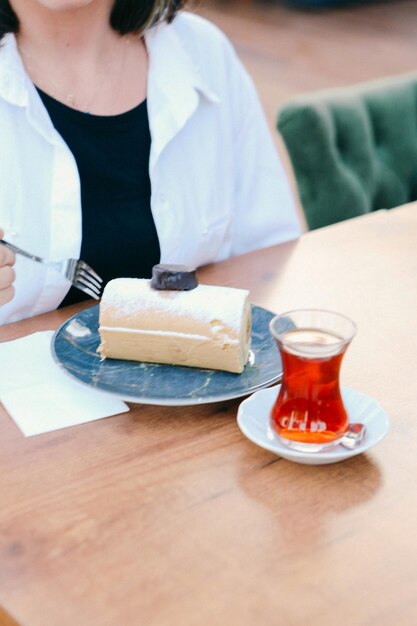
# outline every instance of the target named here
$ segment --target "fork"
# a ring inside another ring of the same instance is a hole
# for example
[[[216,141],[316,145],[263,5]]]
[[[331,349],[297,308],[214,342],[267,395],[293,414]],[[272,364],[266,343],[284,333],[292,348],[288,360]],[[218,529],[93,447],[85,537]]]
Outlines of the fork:
[[[84,261],[70,258],[55,262],[46,260],[40,257],[33,255],[26,251],[4,240],[0,239],[0,243],[14,252],[18,254],[34,261],[45,265],[51,268],[57,272],[63,275],[71,282],[73,286],[81,290],[97,300],[100,298],[102,287],[102,280],[98,274],[87,264]]]

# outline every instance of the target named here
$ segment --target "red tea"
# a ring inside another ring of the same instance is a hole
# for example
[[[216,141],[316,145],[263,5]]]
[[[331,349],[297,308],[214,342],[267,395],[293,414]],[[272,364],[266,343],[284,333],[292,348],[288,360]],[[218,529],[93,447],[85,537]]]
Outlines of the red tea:
[[[344,408],[339,386],[339,372],[342,359],[347,346],[342,337],[324,330],[304,328],[285,332],[278,341],[283,365],[283,381],[278,397],[272,410],[272,425],[282,438],[306,444],[329,444],[343,436],[348,426],[348,418]]]

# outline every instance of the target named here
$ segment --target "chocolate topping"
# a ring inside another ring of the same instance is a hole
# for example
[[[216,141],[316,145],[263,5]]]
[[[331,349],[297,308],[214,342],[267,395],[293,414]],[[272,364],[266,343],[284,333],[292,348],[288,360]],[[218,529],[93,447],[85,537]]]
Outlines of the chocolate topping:
[[[175,290],[179,291],[186,290],[192,290],[198,286],[198,282],[195,269],[183,265],[169,264],[160,264],[153,266],[152,272],[151,287],[158,290]]]

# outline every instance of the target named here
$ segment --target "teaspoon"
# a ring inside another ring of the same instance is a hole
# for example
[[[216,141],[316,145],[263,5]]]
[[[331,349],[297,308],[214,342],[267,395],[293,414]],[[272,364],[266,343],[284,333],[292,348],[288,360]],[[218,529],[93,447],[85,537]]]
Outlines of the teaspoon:
[[[353,449],[360,445],[363,441],[365,437],[366,433],[366,425],[359,423],[351,423],[347,431],[342,438],[338,442],[343,446],[349,449]]]

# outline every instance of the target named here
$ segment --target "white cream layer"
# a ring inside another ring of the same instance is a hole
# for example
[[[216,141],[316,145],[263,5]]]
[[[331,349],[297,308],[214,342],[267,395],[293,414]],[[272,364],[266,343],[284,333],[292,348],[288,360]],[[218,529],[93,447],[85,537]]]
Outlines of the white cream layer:
[[[127,328],[118,327],[100,326],[100,330],[105,331],[109,331],[113,333],[130,333],[142,335],[155,335],[160,336],[177,338],[190,340],[207,341],[212,341],[214,336],[210,337],[203,335],[184,333],[173,332],[169,331],[133,329]],[[224,344],[235,344],[239,343],[238,339],[228,339],[223,341]]]

